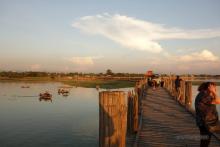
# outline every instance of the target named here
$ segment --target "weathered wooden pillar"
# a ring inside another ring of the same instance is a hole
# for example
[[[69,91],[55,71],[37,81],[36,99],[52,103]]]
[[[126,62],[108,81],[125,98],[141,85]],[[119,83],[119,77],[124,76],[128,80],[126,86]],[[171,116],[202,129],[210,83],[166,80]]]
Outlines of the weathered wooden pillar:
[[[127,121],[127,129],[130,134],[136,133],[138,130],[138,99],[137,95],[134,95],[128,94],[128,106]]]
[[[165,83],[166,90],[168,90],[168,78],[166,78]]]
[[[127,115],[127,132],[131,133],[132,131],[132,117],[133,103],[133,98],[131,93],[129,90],[127,98],[127,108],[128,106]]]
[[[99,93],[99,146],[102,147],[125,147],[127,122],[127,109],[125,97],[125,93],[121,91],[103,91]]]
[[[180,89],[181,95],[180,100],[181,104],[185,104],[185,81],[183,80],[181,81],[180,82]]]
[[[172,91],[172,79],[170,77],[169,82],[170,86],[169,84],[169,91],[171,95]]]
[[[134,101],[133,109],[134,107],[133,112],[133,132],[137,133],[136,132],[138,131],[138,126],[139,128],[138,123],[139,125],[138,120],[138,115],[139,117],[138,112],[139,109],[138,102],[139,104],[137,95],[133,95],[135,96],[132,98],[134,98],[133,103]]]
[[[164,86],[167,91],[168,89],[168,81],[167,77],[164,81]]]
[[[176,97],[177,94],[175,86],[175,80],[174,79],[170,80],[172,81],[172,85],[171,94],[172,96]]]
[[[170,84],[171,86],[170,82],[170,78],[168,78],[168,90],[170,93]]]
[[[185,103],[186,107],[191,108],[192,102],[192,82],[188,81],[186,82],[185,83]]]
[[[137,90],[138,106],[138,111],[139,115],[141,111],[140,109],[142,96],[142,87],[141,82],[139,82]]]

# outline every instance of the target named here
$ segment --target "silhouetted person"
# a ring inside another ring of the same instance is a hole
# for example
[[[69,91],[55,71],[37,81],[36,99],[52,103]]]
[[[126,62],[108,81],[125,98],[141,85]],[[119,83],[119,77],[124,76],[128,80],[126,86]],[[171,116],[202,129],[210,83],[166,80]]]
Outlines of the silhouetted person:
[[[164,80],[165,79],[161,78],[160,86],[163,87],[164,87]]]
[[[196,97],[195,101],[196,119],[196,123],[199,128],[201,137],[200,140],[200,147],[208,147],[210,142],[211,136],[211,132],[216,132],[220,131],[220,127],[218,123],[218,115],[215,104],[220,104],[220,99],[217,98],[216,93],[216,84],[212,82],[205,82],[200,85],[198,89],[199,92],[197,96]]]
[[[152,84],[151,82],[151,80],[150,76],[147,80],[147,83],[150,88]]]
[[[176,99],[179,101],[181,94],[180,88],[182,79],[181,80],[179,76],[177,76],[175,80],[175,89],[177,94]]]

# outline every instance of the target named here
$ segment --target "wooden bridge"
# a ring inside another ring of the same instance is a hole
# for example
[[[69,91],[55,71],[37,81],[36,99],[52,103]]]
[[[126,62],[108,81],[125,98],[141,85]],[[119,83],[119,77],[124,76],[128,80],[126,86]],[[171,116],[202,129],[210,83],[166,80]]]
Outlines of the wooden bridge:
[[[195,123],[195,120],[191,114],[184,108],[177,103],[169,94],[165,89],[161,88],[154,90],[150,89],[147,89],[146,94],[142,100],[142,125],[138,133],[137,140],[133,143],[137,146],[164,146],[171,147],[176,146],[191,147],[193,146],[198,147],[200,142],[200,136],[198,128]],[[212,147],[216,146],[220,146],[219,142],[213,137],[212,137],[210,145]]]
[[[146,83],[143,81],[139,82],[135,89],[136,92],[132,94],[130,93],[128,94],[127,105],[127,109],[125,109],[126,101],[121,101],[122,96],[117,100],[113,98],[112,91],[110,98],[110,103],[106,101],[102,101],[102,108],[108,116],[108,120],[106,121],[106,116],[103,116],[103,112],[99,114],[102,115],[100,122],[101,126],[100,130],[101,134],[100,139],[100,146],[109,147],[113,146],[118,147],[124,147],[125,145],[129,147],[156,147],[160,146],[165,147],[171,147],[175,146],[182,147],[198,147],[200,143],[200,135],[198,127],[196,125],[192,110],[190,106],[192,105],[192,93],[191,82],[182,81],[181,86],[181,99],[178,103],[174,98],[175,94],[173,80],[165,80],[165,88],[159,87],[154,90],[152,88],[146,87]],[[214,133],[211,139],[210,147],[220,146],[220,139]],[[112,112],[119,112],[113,114],[119,114],[111,117]],[[114,130],[121,133],[113,133],[113,129]],[[103,102],[111,105],[104,105],[103,106]],[[127,114],[127,118],[123,117]],[[108,124],[106,128],[104,124]],[[127,130],[126,132],[125,126],[127,126]],[[122,142],[126,139],[126,143]],[[109,125],[111,121],[110,128]],[[120,104],[120,107],[117,105]],[[114,99],[116,102],[114,103]],[[114,106],[112,104],[116,105]]]

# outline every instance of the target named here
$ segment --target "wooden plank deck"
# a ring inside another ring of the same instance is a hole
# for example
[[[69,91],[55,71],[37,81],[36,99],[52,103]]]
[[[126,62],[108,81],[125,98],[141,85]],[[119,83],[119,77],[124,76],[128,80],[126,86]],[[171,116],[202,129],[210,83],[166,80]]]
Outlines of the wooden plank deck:
[[[160,88],[153,90],[150,88],[146,90],[146,95],[142,101],[142,125],[136,140],[135,145],[139,147],[151,147],[156,146],[156,147],[160,146],[165,147],[165,146],[170,147],[176,146],[193,147],[198,147],[200,143],[200,138],[199,131],[195,123],[195,120],[192,115],[188,112],[175,101],[164,88]],[[210,147],[220,146],[219,141],[212,137]]]

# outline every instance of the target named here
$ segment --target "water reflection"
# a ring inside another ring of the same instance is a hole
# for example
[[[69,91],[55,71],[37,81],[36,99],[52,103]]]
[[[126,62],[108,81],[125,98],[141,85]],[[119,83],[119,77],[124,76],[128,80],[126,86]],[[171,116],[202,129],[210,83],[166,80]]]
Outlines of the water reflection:
[[[31,88],[21,88],[21,86],[27,84],[25,83],[0,83],[0,129],[1,127],[0,136],[0,146],[24,146],[33,147],[64,146],[79,146],[83,147],[90,146],[98,146],[99,132],[99,120],[98,91],[94,88],[71,88],[69,94],[65,99],[62,95],[58,95],[57,90],[63,84],[57,83],[28,83]],[[38,94],[43,91],[49,91],[53,95],[52,102],[48,100],[39,99]],[[124,90],[131,90],[129,89],[121,89]]]
[[[42,101],[48,102],[48,101],[52,103],[52,98],[47,99],[49,98],[44,98],[40,97],[39,99],[40,103]]]

